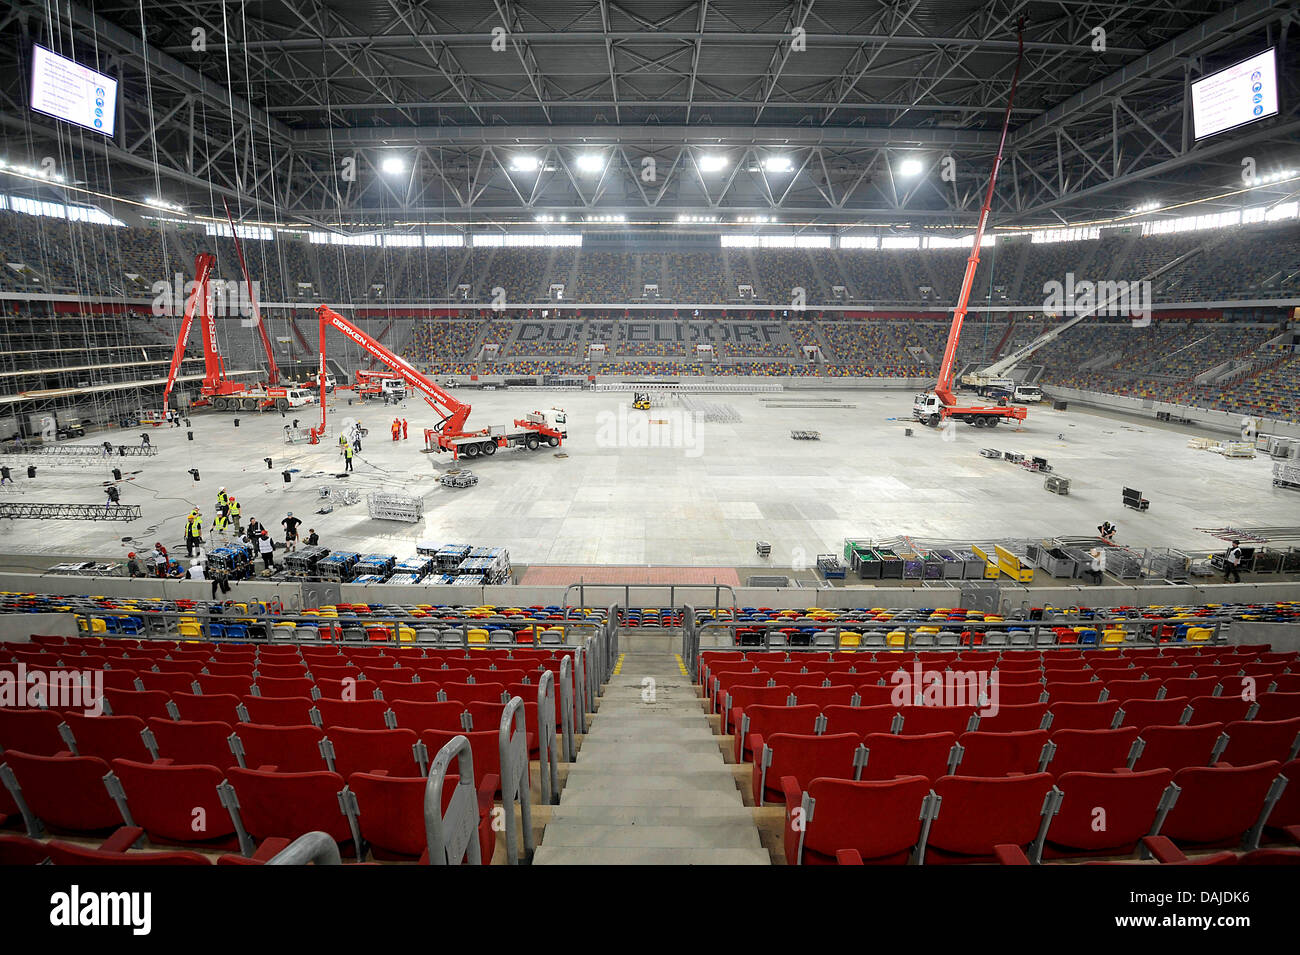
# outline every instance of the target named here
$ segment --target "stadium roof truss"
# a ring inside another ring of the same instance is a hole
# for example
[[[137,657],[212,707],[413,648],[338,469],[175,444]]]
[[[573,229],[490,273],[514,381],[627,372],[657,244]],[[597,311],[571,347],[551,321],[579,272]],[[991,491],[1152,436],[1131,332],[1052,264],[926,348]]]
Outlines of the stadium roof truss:
[[[786,226],[875,224],[961,226],[974,222],[1016,56],[1016,22],[1026,16],[1024,64],[994,224],[1042,226],[1115,216],[1154,198],[1166,208],[1231,189],[1248,155],[1261,166],[1293,160],[1300,123],[1294,0],[1149,0],[1141,4],[1095,0],[888,0],[866,3],[820,0],[496,0],[472,4],[429,0],[273,0],[244,6],[212,0],[148,3],[144,16],[136,0],[38,5],[0,0],[0,67],[17,80],[0,87],[0,151],[19,162],[53,154],[72,180],[131,199],[161,189],[193,213],[214,215],[223,196],[237,199],[245,216],[326,226],[508,224],[623,216],[627,224],[767,216]],[[116,140],[74,130],[26,110],[27,56],[38,41],[121,79],[123,96]],[[1191,80],[1269,45],[1279,46],[1283,114],[1242,131],[1195,143],[1186,92]],[[924,172],[908,179],[898,174],[902,159],[920,159]],[[401,158],[401,171],[382,169],[390,155]]]

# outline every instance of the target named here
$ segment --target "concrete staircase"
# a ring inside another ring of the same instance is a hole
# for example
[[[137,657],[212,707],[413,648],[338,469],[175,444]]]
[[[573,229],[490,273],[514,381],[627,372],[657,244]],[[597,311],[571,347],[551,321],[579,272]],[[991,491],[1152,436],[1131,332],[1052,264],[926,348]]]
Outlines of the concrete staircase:
[[[770,864],[769,852],[763,848],[751,809],[744,806],[731,769],[724,762],[699,695],[678,662],[674,635],[628,632],[619,639],[624,652],[569,772],[559,805],[554,807],[534,859],[534,865],[587,864]]]

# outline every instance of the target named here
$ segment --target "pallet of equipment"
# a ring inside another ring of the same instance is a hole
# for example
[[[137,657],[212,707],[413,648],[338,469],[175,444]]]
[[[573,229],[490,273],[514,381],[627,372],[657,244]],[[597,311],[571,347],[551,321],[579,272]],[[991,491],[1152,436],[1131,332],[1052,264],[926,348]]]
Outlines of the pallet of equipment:
[[[816,570],[826,579],[845,579],[847,569],[835,554],[824,554],[816,556]]]
[[[433,556],[421,555],[410,558],[406,558],[395,563],[392,568],[393,573],[398,576],[414,576],[417,580],[431,572],[434,564]]]
[[[994,550],[997,560],[997,565],[1000,571],[1013,579],[1023,583],[1033,581],[1034,568],[1027,555],[1017,554],[999,545],[995,545]]]
[[[1276,487],[1300,490],[1300,465],[1288,464],[1281,461],[1274,461],[1272,483]]]
[[[335,551],[317,561],[316,567],[318,575],[323,579],[344,582],[350,582],[353,576],[353,569],[360,555],[354,552]]]
[[[820,432],[807,430],[792,430],[790,433],[793,440],[820,440]]]
[[[983,457],[991,459],[1000,459],[1002,456],[1002,452],[997,449],[991,448],[981,448],[979,454]]]
[[[353,566],[353,570],[356,575],[387,577],[391,572],[396,560],[394,555],[368,554],[360,557]]]
[[[386,583],[396,585],[413,585],[420,582],[422,576],[411,573],[398,573],[388,578]]]
[[[450,472],[442,475],[439,480],[443,486],[454,488],[464,488],[476,485],[479,481],[478,476],[467,470],[462,470],[455,472]]]
[[[436,554],[437,569],[445,573],[454,571],[459,567],[460,563],[468,557],[471,549],[468,545],[446,545]]]
[[[1069,495],[1070,480],[1060,475],[1048,475],[1044,481],[1044,488],[1050,492],[1060,495]]]
[[[984,563],[982,575],[984,579],[994,579],[1000,576],[1000,571],[994,549],[985,545],[971,545],[970,551]]]
[[[319,546],[305,546],[294,552],[287,553],[284,558],[284,564],[287,573],[297,576],[311,577],[317,575],[317,566],[319,561],[330,554],[330,549]]]

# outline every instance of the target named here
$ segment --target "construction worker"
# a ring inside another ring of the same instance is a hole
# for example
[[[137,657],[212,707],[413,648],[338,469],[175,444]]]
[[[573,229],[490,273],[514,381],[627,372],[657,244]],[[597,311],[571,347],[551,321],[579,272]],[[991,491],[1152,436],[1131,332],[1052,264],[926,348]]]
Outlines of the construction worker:
[[[226,489],[223,485],[219,490],[217,495],[216,506],[217,511],[223,514],[228,514],[229,497]]]
[[[295,552],[298,538],[298,527],[302,523],[300,519],[294,517],[293,512],[288,512],[287,517],[280,522],[284,528],[285,544],[285,548],[286,552]]]
[[[400,437],[401,427],[401,423],[398,418],[394,418],[392,424],[391,433],[392,431],[392,438],[394,442],[398,441]]]
[[[11,469],[7,466],[0,466],[0,485],[2,485],[6,482],[13,483]]]
[[[136,552],[129,552],[126,567],[128,575],[132,578],[142,578],[146,575],[141,568]]]
[[[107,498],[105,507],[107,511],[112,506],[119,503],[120,495],[117,487],[110,483],[105,489]]]
[[[242,536],[243,532],[241,513],[241,507],[235,498],[230,497],[228,503],[228,515],[230,523],[234,526],[235,530],[236,536]]]
[[[185,538],[186,542],[187,556],[193,556],[194,548],[201,539],[203,519],[198,508],[193,508],[187,519]]]
[[[406,419],[402,419],[401,421],[402,439],[405,440],[408,438],[408,423]]]
[[[215,515],[212,527],[213,532],[220,536],[224,537],[226,533],[227,515],[226,511],[219,509]]]
[[[363,429],[359,420],[354,423],[352,441],[354,450],[359,453],[362,448],[361,442]]]
[[[146,433],[141,433],[142,441],[142,447],[150,447],[150,436]]]
[[[319,540],[317,532],[313,529],[309,529],[309,533],[306,542],[307,546],[318,546]]]
[[[166,576],[169,559],[166,548],[160,542],[156,542],[152,553],[150,559],[154,567],[155,573],[157,577],[162,578]]]
[[[349,472],[353,471],[353,463],[354,451],[352,446],[347,446],[344,451],[345,463],[345,471]]]
[[[247,529],[247,537],[250,543],[256,544],[256,540],[263,530],[262,525],[255,517],[251,517]]]
[[[349,445],[349,441],[347,433],[341,433],[339,437],[339,444],[340,454],[342,455],[345,447]]]

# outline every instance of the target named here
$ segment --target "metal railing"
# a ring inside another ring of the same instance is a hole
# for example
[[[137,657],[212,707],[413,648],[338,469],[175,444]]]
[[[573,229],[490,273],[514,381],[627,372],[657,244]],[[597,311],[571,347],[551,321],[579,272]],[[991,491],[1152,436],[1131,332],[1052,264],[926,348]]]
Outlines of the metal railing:
[[[300,836],[265,863],[269,865],[341,865],[342,862],[338,846],[333,837],[324,832],[314,831]]]
[[[842,650],[842,633],[851,632],[860,638],[853,648],[859,652],[924,650],[973,652],[1071,647],[1104,649],[1108,647],[1163,645],[1158,637],[1161,628],[1185,624],[1212,628],[1211,638],[1188,645],[1226,644],[1225,630],[1233,621],[1231,617],[1157,618],[1101,617],[1083,620],[1076,616],[1056,616],[1039,619],[990,622],[955,622],[951,629],[939,621],[922,620],[899,622],[841,619],[833,622],[809,623],[797,619],[760,622],[710,619],[700,623],[693,608],[687,606],[683,629],[683,659],[693,680],[698,678],[699,655],[703,649],[781,650],[826,652]],[[1100,631],[1096,643],[1061,643],[1057,638],[1053,628],[1083,626]],[[808,636],[808,643],[792,644],[784,631],[794,627],[805,630],[818,628]],[[1124,630],[1124,642],[1103,643],[1103,630]],[[982,643],[973,645],[960,636],[965,630],[982,636]],[[890,643],[887,633],[903,631],[902,642]],[[743,646],[737,637],[737,630],[757,631],[746,634]],[[704,641],[710,637],[718,642],[705,646]]]
[[[108,505],[60,503],[8,502],[0,502],[0,519],[111,521],[129,522],[141,519],[141,507],[137,505],[114,504]]]
[[[427,779],[424,804],[425,826],[429,865],[483,865],[479,833],[479,814],[471,745],[465,736],[457,735],[440,749],[433,760]],[[443,789],[452,760],[456,761],[458,778],[446,811],[441,810]]]
[[[535,843],[532,831],[529,779],[529,758],[525,714],[522,698],[516,696],[511,699],[503,711],[499,727],[499,739],[501,774],[501,798],[506,847],[507,865],[531,864],[535,851]],[[520,857],[514,818],[514,805],[518,801],[523,844],[523,857]]]

